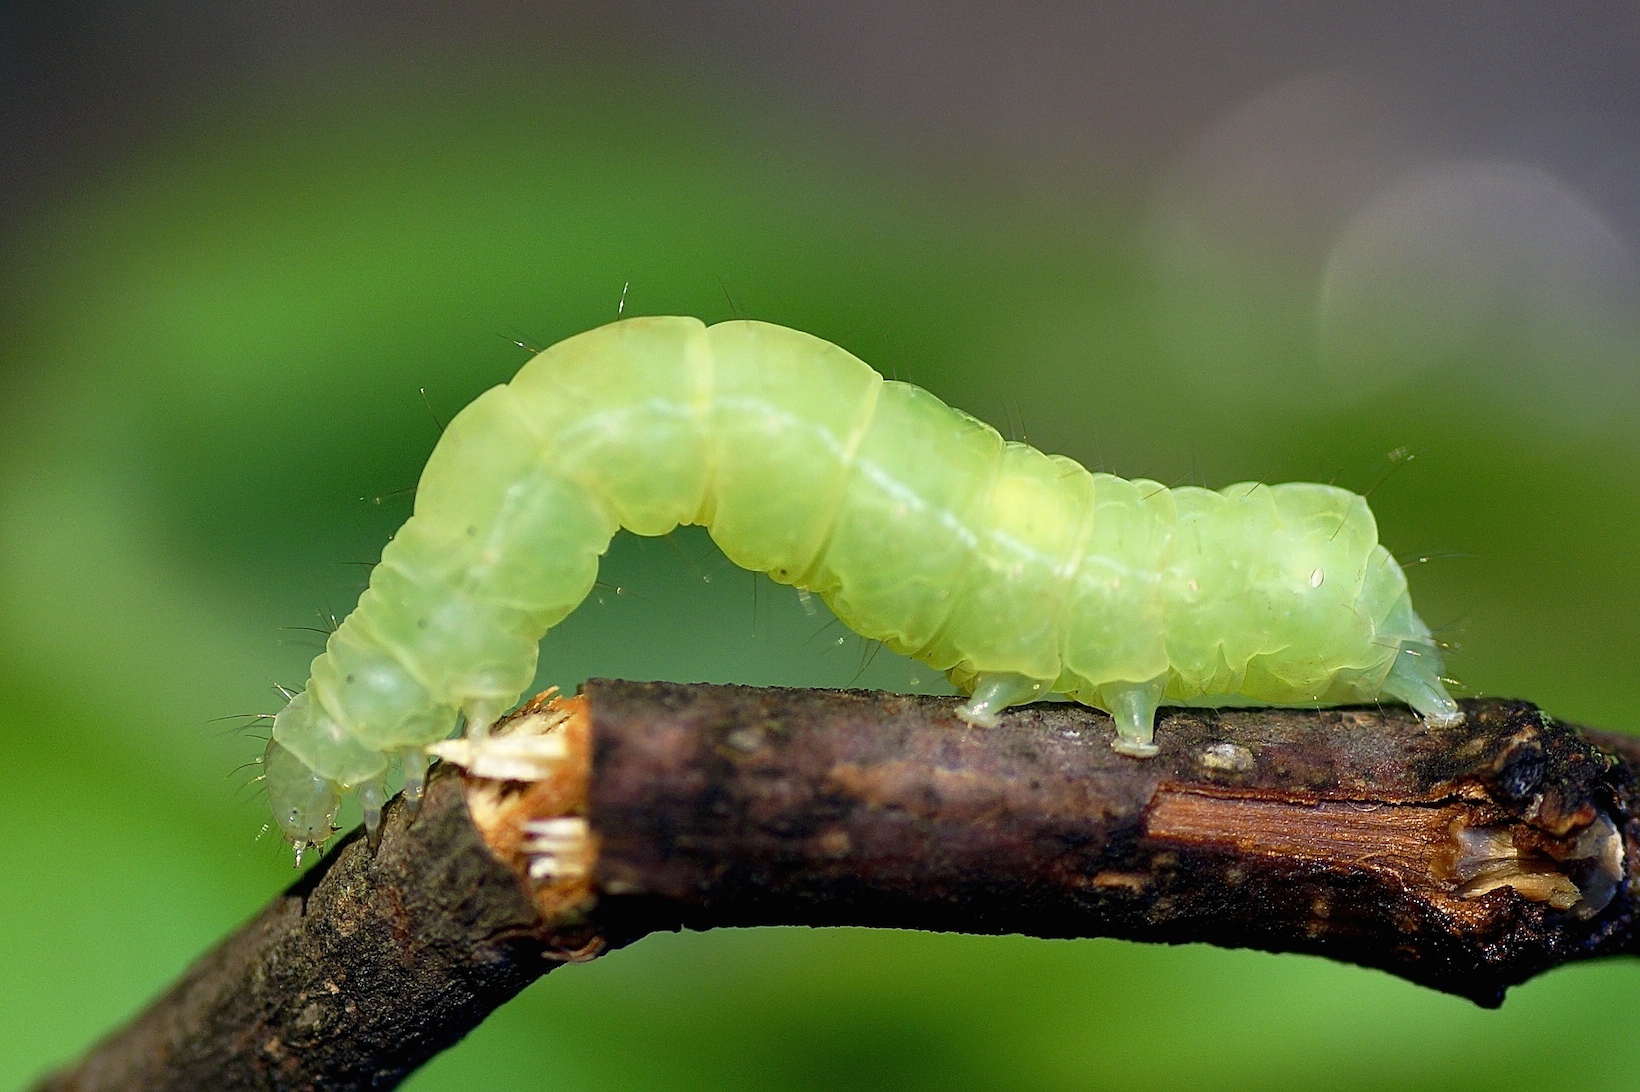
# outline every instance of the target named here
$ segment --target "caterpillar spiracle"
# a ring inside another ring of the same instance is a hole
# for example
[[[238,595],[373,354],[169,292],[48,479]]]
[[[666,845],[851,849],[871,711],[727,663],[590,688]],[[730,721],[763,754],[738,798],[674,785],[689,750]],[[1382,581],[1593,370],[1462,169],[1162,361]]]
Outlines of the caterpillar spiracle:
[[[994,726],[1001,710],[1057,693],[1112,714],[1117,752],[1147,758],[1159,704],[1332,704],[1399,698],[1439,727],[1463,717],[1441,682],[1441,657],[1362,496],[1329,485],[1240,483],[1216,491],[1121,479],[1015,442],[914,385],[888,380],[840,347],[806,333],[762,322],[644,316],[616,322],[556,343],[463,409],[446,428],[419,480],[413,514],[386,546],[359,601],[312,663],[309,683],[276,717],[263,771],[276,822],[298,851],[328,840],[342,793],[357,789],[372,833],[379,822],[387,770],[396,756],[414,801],[426,776],[427,749],[461,723],[482,734],[533,681],[541,637],[585,599],[616,529],[654,537],[683,524],[703,524],[731,562],[819,595],[851,630],[943,671],[969,698],[956,715],[973,726]]]

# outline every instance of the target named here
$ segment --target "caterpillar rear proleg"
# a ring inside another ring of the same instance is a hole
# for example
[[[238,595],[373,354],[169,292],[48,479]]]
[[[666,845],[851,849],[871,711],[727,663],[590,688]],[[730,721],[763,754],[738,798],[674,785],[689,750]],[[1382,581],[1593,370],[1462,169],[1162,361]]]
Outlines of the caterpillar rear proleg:
[[[976,680],[970,699],[956,711],[956,717],[975,727],[992,729],[1000,723],[998,714],[1009,707],[1029,703],[1044,697],[1050,684],[1020,674],[980,672]]]
[[[1155,716],[1165,690],[1166,675],[1143,683],[1107,683],[1101,689],[1103,703],[1114,719],[1116,735],[1111,747],[1118,753],[1137,758],[1153,758],[1159,750],[1153,741]]]

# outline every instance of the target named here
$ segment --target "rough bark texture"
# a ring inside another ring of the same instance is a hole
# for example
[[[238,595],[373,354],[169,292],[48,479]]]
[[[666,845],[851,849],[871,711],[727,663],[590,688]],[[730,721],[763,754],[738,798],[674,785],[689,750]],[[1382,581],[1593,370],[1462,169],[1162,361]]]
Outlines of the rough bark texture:
[[[1008,713],[999,729],[976,731],[953,719],[954,700],[867,693],[592,681],[577,699],[531,702],[501,735],[516,745],[535,739],[539,774],[440,776],[414,825],[396,805],[376,856],[355,838],[201,962],[135,1022],[41,1088],[388,1088],[558,961],[587,958],[656,930],[756,924],[863,925],[1062,937],[1097,935],[1309,952],[1373,967],[1493,1006],[1508,987],[1562,962],[1635,951],[1640,741],[1558,725],[1526,702],[1469,701],[1464,726],[1434,734],[1403,709],[1166,711],[1158,728],[1159,758],[1140,762],[1111,752],[1109,718],[1077,706],[1043,704]]]
[[[39,1088],[58,1090],[218,1090],[391,1088],[551,967],[542,923],[516,876],[491,855],[469,820],[460,777],[448,771],[432,780],[425,804],[412,824],[400,800],[391,804],[379,850],[372,855],[361,836],[352,836],[247,924],[193,966],[140,1016],[70,1069],[45,1080]]]
[[[1494,1006],[1509,986],[1566,961],[1628,950],[1636,900],[1627,880],[1636,837],[1634,769],[1525,702],[1471,701],[1464,726],[1434,734],[1403,708],[1320,710],[1166,710],[1158,729],[1159,757],[1139,762],[1112,752],[1109,718],[1072,705],[1041,704],[1014,711],[993,731],[968,730],[951,716],[952,701],[878,694],[600,683],[587,687],[595,745],[590,812],[599,839],[597,916],[616,942],[659,928],[766,924],[863,925],[1060,937],[1099,936],[1310,952],[1386,971]]]

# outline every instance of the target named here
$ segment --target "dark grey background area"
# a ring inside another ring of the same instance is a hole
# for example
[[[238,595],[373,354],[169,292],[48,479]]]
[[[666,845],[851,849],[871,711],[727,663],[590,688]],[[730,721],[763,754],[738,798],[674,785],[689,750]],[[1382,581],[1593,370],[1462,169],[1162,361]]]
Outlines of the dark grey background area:
[[[1006,165],[1024,185],[1142,187],[1182,144],[1228,104],[1295,74],[1336,69],[1359,71],[1380,87],[1417,102],[1433,137],[1458,151],[1499,153],[1524,148],[1549,159],[1632,232],[1640,212],[1640,9],[1626,3],[1254,3],[764,4],[748,2],[557,4],[497,3],[173,3],[12,3],[0,15],[0,175],[8,222],[50,189],[174,125],[222,92],[320,79],[332,66],[459,67],[476,55],[523,68],[621,65],[660,70],[814,111],[895,155]]]

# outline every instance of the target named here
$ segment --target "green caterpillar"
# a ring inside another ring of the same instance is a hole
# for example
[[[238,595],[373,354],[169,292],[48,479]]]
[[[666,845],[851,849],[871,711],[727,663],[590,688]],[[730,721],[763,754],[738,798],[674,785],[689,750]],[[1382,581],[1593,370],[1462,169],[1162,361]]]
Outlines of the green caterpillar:
[[[941,670],[970,698],[957,715],[974,726],[994,726],[1000,710],[1057,692],[1113,714],[1119,753],[1149,757],[1158,704],[1326,704],[1400,698],[1437,726],[1462,719],[1440,679],[1441,658],[1362,497],[1331,485],[1239,483],[1217,491],[1121,479],[1015,442],[914,385],[888,380],[840,347],[799,331],[750,320],[707,326],[689,317],[629,318],[568,339],[533,357],[510,383],[488,390],[451,421],[420,478],[413,515],[385,548],[359,603],[312,663],[310,684],[277,715],[263,770],[276,821],[297,850],[328,840],[341,793],[357,787],[373,834],[391,759],[400,758],[412,800],[420,793],[430,746],[464,720],[469,732],[484,732],[533,681],[540,638],[586,597],[615,530],[660,536],[681,524],[702,524],[735,564],[820,595],[850,629]]]

